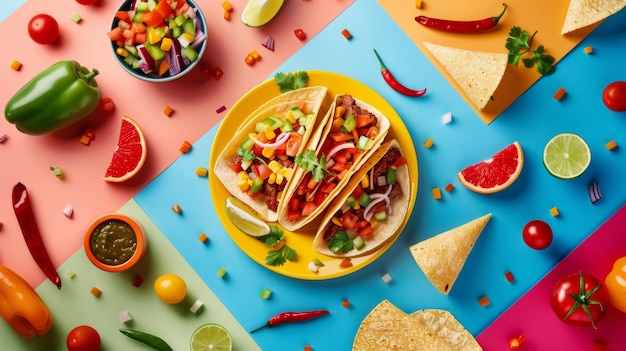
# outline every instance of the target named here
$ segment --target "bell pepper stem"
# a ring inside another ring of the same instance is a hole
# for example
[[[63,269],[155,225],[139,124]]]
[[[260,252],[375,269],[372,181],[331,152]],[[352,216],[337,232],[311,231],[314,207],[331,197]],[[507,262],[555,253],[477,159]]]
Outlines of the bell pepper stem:
[[[93,69],[93,70],[86,74],[79,73],[82,79],[86,81],[87,82],[91,82],[99,73],[100,72],[96,69]]]

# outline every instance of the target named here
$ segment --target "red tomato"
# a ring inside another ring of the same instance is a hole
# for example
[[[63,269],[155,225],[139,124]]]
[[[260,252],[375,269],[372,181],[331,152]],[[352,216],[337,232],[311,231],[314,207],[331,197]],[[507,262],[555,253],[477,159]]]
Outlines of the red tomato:
[[[609,302],[609,295],[606,287],[598,278],[582,272],[576,273],[565,276],[558,280],[553,289],[550,301],[553,310],[557,317],[567,324],[583,326],[592,326],[596,329],[596,323],[600,321],[606,313]]]
[[[286,154],[289,156],[295,157],[297,154],[301,145],[303,140],[302,135],[296,132],[291,132],[288,140],[287,141],[286,150]]]
[[[551,228],[549,224],[541,220],[532,220],[526,224],[523,230],[522,234],[524,242],[530,247],[536,250],[541,250],[547,248],[551,243],[553,239],[553,233]]]
[[[99,333],[93,328],[89,326],[83,325],[75,328],[70,331],[67,337],[66,343],[68,351],[97,351],[100,349],[101,341]]]
[[[618,81],[610,84],[606,87],[603,93],[603,101],[606,106],[610,109],[617,112],[622,112],[626,111],[626,82],[622,81]]]
[[[39,44],[45,45],[53,43],[57,39],[59,35],[59,28],[58,23],[52,16],[45,14],[38,14],[31,18],[28,25],[28,32],[32,40]]]
[[[82,5],[91,5],[95,4],[98,0],[77,0],[75,1]]]

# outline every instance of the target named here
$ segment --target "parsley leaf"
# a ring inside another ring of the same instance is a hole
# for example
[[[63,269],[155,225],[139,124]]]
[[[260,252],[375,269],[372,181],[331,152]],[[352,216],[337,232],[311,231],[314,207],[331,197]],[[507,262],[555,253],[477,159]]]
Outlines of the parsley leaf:
[[[295,261],[297,257],[297,252],[286,244],[284,241],[278,249],[270,250],[266,256],[265,263],[272,266],[282,266],[287,260],[291,261]],[[270,247],[275,247],[284,239],[284,232],[277,225],[270,225],[270,233],[263,236],[257,237],[258,240],[263,242]]]
[[[323,154],[318,161],[318,159],[315,150],[309,149],[303,154],[296,155],[295,159],[295,163],[308,172],[311,172],[313,178],[317,183],[324,178],[324,172],[331,173],[330,171],[326,169],[325,162],[325,157]]]
[[[537,72],[544,75],[550,73],[555,69],[554,64],[555,58],[550,55],[544,54],[544,46],[540,45],[535,49],[532,48],[531,43],[537,32],[535,31],[532,36],[526,31],[517,26],[513,26],[509,33],[509,36],[506,41],[505,47],[508,51],[508,63],[518,66],[520,58],[526,68],[531,68],[536,65]],[[524,58],[522,57],[529,53],[533,55],[529,58]]]
[[[305,87],[308,83],[309,79],[308,73],[305,71],[300,71],[295,73],[286,73],[278,72],[274,77],[274,81],[279,87],[280,92],[283,93]]]
[[[349,237],[346,231],[338,231],[329,241],[328,245],[330,250],[335,253],[346,253],[354,248],[354,243]]]

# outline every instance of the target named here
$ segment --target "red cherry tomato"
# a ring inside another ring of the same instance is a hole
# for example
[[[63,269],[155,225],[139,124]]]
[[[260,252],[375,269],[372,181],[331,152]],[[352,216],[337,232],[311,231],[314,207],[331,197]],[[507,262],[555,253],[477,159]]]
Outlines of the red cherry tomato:
[[[77,0],[75,1],[79,3],[79,4],[86,5],[91,5],[95,4],[98,0]]]
[[[598,278],[582,272],[567,275],[558,280],[555,285],[551,294],[550,303],[553,310],[557,317],[567,324],[583,326],[592,326],[596,329],[596,323],[600,321],[604,316],[607,310],[609,302],[609,295],[606,287]]]
[[[296,29],[294,32],[295,36],[300,40],[304,40],[306,39],[306,35],[304,31],[301,29]]]
[[[532,220],[526,224],[523,230],[522,234],[524,242],[530,247],[537,250],[541,250],[547,248],[551,243],[553,239],[553,233],[551,228],[549,224],[544,221],[540,220]]]
[[[608,108],[614,111],[618,112],[622,112],[626,111],[626,82],[622,81],[618,81],[610,84],[606,87],[603,93],[603,101]]]
[[[101,341],[99,333],[93,328],[89,326],[83,325],[75,328],[70,331],[67,337],[66,344],[68,351],[97,351],[100,349]]]
[[[52,16],[45,14],[38,14],[31,18],[28,25],[28,32],[32,40],[39,44],[46,45],[53,43],[57,39],[59,35],[59,28],[58,23]]]

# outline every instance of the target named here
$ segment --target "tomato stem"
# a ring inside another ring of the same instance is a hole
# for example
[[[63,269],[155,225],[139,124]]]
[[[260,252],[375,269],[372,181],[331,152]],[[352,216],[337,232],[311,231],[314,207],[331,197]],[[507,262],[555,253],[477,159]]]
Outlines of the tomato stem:
[[[572,297],[576,301],[572,307],[564,317],[563,319],[567,320],[580,306],[589,318],[592,326],[595,329],[597,329],[592,315],[589,309],[588,305],[599,305],[600,309],[603,310],[603,306],[601,302],[594,300],[589,299],[594,293],[600,289],[602,283],[600,283],[592,289],[586,293],[584,293],[585,287],[585,283],[581,270],[578,276],[580,276],[579,281],[580,286],[578,294],[568,293],[568,296]]]

